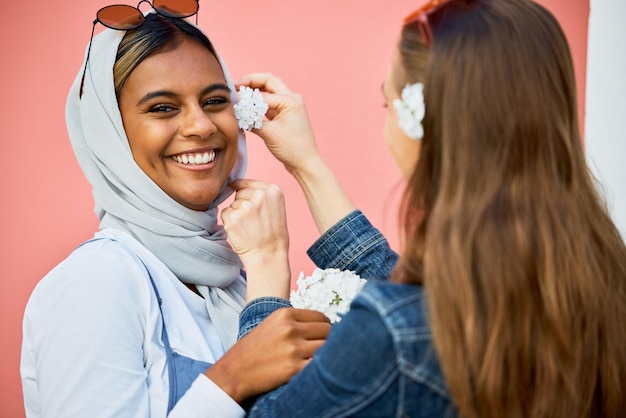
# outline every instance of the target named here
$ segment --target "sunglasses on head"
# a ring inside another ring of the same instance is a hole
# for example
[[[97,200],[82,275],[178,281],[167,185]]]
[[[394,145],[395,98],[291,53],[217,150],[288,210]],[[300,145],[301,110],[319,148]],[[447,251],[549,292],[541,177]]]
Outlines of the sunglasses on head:
[[[197,24],[197,13],[199,9],[199,0],[153,0],[152,2],[148,0],[141,0],[136,7],[118,4],[103,7],[96,13],[96,18],[93,22],[92,30],[79,91],[79,98],[82,97],[87,65],[96,24],[99,23],[108,28],[116,30],[129,30],[137,28],[145,23],[145,18],[139,7],[143,3],[147,3],[153,8],[156,13],[166,17],[181,18],[185,18],[196,15],[196,26]]]
[[[436,15],[445,10],[452,4],[467,3],[457,0],[431,0],[404,18],[404,25],[417,24],[423,41],[426,47],[430,48],[432,43],[433,37],[432,25],[436,20]]]

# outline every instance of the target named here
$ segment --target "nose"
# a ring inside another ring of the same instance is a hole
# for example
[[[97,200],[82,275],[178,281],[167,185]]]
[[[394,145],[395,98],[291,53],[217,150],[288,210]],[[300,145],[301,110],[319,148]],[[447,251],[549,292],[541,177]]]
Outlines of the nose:
[[[182,124],[180,128],[180,133],[185,137],[195,137],[206,138],[217,131],[217,127],[206,111],[199,105],[195,105],[186,107],[182,116]]]

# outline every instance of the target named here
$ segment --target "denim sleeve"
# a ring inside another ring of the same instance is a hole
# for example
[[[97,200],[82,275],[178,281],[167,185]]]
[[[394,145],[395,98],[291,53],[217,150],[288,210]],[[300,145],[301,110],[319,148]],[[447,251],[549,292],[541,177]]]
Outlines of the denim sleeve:
[[[272,313],[276,310],[281,308],[292,307],[288,300],[276,297],[263,297],[255,299],[246,305],[240,315],[239,324],[239,331],[237,339],[238,340],[242,338],[255,328]]]
[[[356,298],[349,315],[333,326],[327,341],[316,353],[312,361],[285,385],[256,399],[248,412],[248,417],[336,417],[351,416],[363,410],[370,412],[377,411],[383,414],[374,416],[385,416],[383,411],[393,410],[396,405],[397,391],[393,391],[393,383],[398,378],[398,370],[395,366],[393,341],[380,316],[374,309],[365,305],[362,299]]]
[[[330,268],[353,271],[363,278],[373,280],[387,280],[400,257],[389,246],[388,242],[378,230],[374,228],[361,211],[356,210],[337,223],[325,233],[311,246],[307,252],[312,261],[321,269]]]

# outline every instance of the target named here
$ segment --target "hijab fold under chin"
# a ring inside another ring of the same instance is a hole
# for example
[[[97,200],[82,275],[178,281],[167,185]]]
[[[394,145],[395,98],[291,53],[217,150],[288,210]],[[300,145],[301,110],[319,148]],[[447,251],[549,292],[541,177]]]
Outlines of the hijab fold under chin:
[[[218,206],[233,192],[225,186],[206,212],[195,211],[180,205],[159,188],[139,167],[134,161],[124,129],[115,94],[112,70],[119,43],[126,32],[107,29],[93,39],[84,85],[83,97],[79,99],[79,89],[82,73],[82,67],[69,93],[66,109],[66,119],[71,142],[78,161],[93,189],[96,213],[100,219],[100,228],[114,228],[128,232],[159,258],[182,282],[196,285],[206,301],[207,309],[225,348],[229,348],[236,340],[239,314],[245,302],[245,288],[239,278],[242,266],[239,259],[227,242],[224,228],[217,223]],[[238,157],[228,180],[244,177],[247,158],[244,134],[240,132],[238,140]],[[233,104],[237,99],[235,88],[218,53],[218,58],[230,87]]]

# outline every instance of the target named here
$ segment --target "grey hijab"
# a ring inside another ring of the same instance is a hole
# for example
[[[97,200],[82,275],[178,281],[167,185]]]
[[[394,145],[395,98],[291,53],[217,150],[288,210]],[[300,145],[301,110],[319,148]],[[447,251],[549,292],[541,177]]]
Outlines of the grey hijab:
[[[217,223],[218,207],[233,191],[225,186],[207,211],[202,212],[189,209],[176,202],[155,184],[134,161],[124,129],[114,90],[112,70],[119,43],[126,32],[107,29],[93,39],[84,85],[84,94],[79,98],[82,68],[72,86],[66,103],[66,121],[72,146],[79,163],[93,189],[96,213],[100,220],[100,228],[114,228],[128,232],[146,247],[170,269],[179,280],[196,286],[205,299],[208,312],[225,349],[229,348],[236,340],[239,314],[245,302],[245,284],[240,277],[241,263],[227,242],[224,228]],[[247,161],[245,138],[240,130],[238,141],[238,157],[230,176],[230,180],[244,177]],[[218,58],[231,91],[233,103],[237,101],[236,90],[218,53]]]

